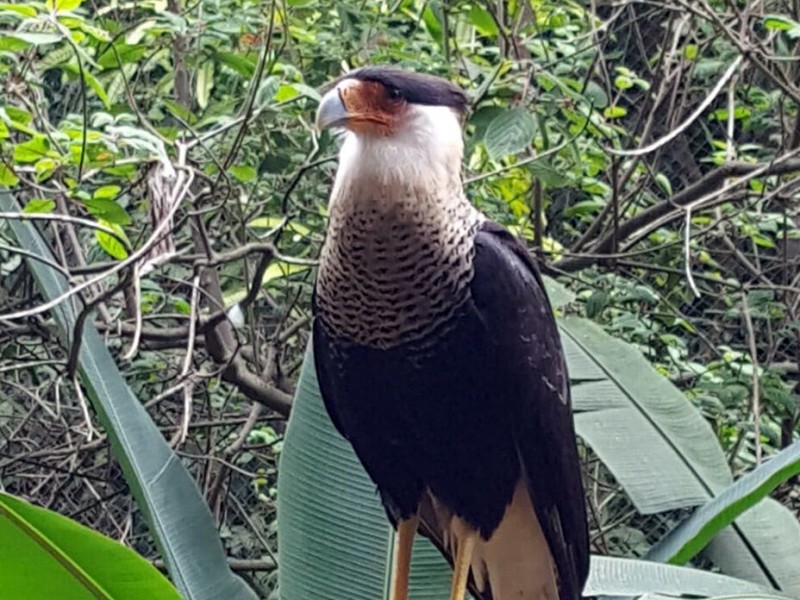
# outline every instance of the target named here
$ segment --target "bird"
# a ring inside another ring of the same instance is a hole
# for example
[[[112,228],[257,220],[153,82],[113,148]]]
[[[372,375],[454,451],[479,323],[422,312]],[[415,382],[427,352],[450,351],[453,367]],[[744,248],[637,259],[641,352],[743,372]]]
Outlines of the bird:
[[[579,600],[589,571],[589,542],[580,461],[573,422],[567,367],[552,309],[539,270],[523,243],[474,207],[466,195],[462,173],[464,151],[463,128],[471,105],[463,88],[445,79],[394,66],[376,65],[350,71],[325,87],[317,109],[316,128],[341,133],[338,165],[328,204],[328,221],[313,292],[312,349],[322,401],[336,429],[348,441],[373,483],[395,534],[392,600],[407,600],[413,539],[419,534],[430,539],[452,566],[451,600],[462,600],[468,591],[475,600]]]

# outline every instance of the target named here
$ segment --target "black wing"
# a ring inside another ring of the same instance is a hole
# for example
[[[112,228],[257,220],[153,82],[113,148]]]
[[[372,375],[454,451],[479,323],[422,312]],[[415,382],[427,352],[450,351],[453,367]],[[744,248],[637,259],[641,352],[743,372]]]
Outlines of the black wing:
[[[394,448],[410,448],[418,441],[407,436],[428,429],[428,439],[448,440],[449,445],[465,444],[463,449],[479,472],[489,471],[498,480],[517,468],[504,458],[476,453],[473,441],[489,428],[489,416],[496,435],[511,434],[537,515],[557,568],[561,600],[578,600],[588,573],[588,539],[583,490],[571,411],[566,367],[555,321],[537,269],[524,247],[504,229],[493,223],[485,223],[475,237],[474,276],[471,285],[472,299],[460,322],[438,346],[433,368],[411,367],[403,347],[383,353],[331,338],[317,318],[314,325],[314,351],[321,393],[334,425],[352,444],[374,481],[378,482],[389,517],[394,520],[393,506],[413,506],[418,496],[414,476],[405,477],[396,460],[385,463],[388,438],[400,441]],[[421,514],[422,530],[448,559],[435,516]],[[452,499],[466,498],[468,492],[459,478],[438,481],[439,486],[449,488]],[[458,422],[479,424],[478,431],[461,431],[450,426],[458,415],[447,410],[469,415]],[[471,586],[474,598],[491,600],[491,591],[482,595]],[[412,400],[418,402],[415,410],[406,410]],[[485,502],[494,500],[488,487]],[[388,385],[397,379],[404,386]]]
[[[574,430],[566,365],[553,313],[537,268],[524,246],[508,232],[497,224],[486,222],[476,236],[475,273],[472,285],[473,300],[501,355],[502,373],[496,374],[511,409],[518,412],[517,429],[514,434],[519,454],[535,509],[556,565],[562,600],[579,600],[589,569],[589,545],[584,493]]]

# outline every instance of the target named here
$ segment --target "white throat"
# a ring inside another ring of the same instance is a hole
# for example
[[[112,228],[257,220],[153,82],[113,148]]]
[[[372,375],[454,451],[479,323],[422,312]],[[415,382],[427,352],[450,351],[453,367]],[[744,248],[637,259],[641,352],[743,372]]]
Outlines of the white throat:
[[[342,196],[343,188],[360,188],[365,184],[382,186],[412,187],[416,190],[431,189],[441,186],[461,185],[461,164],[463,153],[462,133],[459,121],[452,109],[440,106],[411,105],[401,129],[388,136],[369,136],[346,132],[340,153],[339,164],[336,180],[331,198],[332,203]]]

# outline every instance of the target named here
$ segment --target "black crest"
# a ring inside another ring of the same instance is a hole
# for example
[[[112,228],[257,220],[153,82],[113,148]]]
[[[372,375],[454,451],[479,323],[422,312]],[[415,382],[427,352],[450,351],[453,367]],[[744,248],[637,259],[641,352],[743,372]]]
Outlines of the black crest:
[[[456,110],[461,116],[466,113],[470,102],[465,92],[458,86],[442,78],[390,66],[368,66],[351,72],[338,80],[353,79],[380,83],[392,93],[404,99],[410,103],[437,106],[446,106]]]

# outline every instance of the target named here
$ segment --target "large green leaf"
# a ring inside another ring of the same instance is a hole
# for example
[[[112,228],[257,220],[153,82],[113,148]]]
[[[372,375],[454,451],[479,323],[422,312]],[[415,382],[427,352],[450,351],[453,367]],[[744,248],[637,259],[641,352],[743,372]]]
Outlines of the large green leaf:
[[[488,153],[492,158],[497,159],[519,152],[530,144],[536,132],[536,122],[530,112],[522,108],[506,109],[496,116],[488,126],[484,136],[484,141]]]
[[[54,512],[37,507],[12,496],[0,492],[0,565],[0,587],[4,598],[57,598],[61,600],[83,600],[90,597],[119,600],[180,600],[180,596],[163,575],[134,551],[117,542]]]
[[[706,503],[732,484],[732,476],[715,435],[700,413],[681,392],[651,366],[637,349],[607,334],[590,320],[574,317],[559,319],[571,379],[577,432],[593,449],[625,489],[639,511],[647,514]],[[800,553],[800,524],[788,510],[774,502],[766,501],[757,505],[714,539],[704,552],[724,573],[745,578],[795,594],[800,594],[800,569],[796,560]]]
[[[335,430],[328,417],[318,389],[312,353],[308,350],[300,377],[282,452],[279,473],[278,535],[280,542],[279,590],[281,600],[387,600],[394,537],[379,501],[375,487],[363,470],[350,445]],[[759,584],[701,571],[644,561],[637,561],[595,556],[592,561],[592,569],[586,592],[599,595],[636,596],[647,592],[704,597],[716,594],[767,593]],[[425,538],[418,537],[415,542],[411,572],[411,600],[439,600],[448,596],[451,570],[438,552]]]
[[[90,400],[110,439],[115,456],[122,466],[125,477],[159,547],[172,580],[187,600],[253,599],[256,595],[228,568],[213,517],[194,480],[168,445],[143,407],[125,382],[98,332],[91,323],[84,324],[79,362],[80,373]],[[67,284],[62,275],[42,262],[30,260],[28,264],[38,283],[43,296],[49,300],[59,296],[67,290]],[[8,220],[21,248],[53,261],[50,249],[36,228],[29,222]],[[71,341],[76,315],[72,302],[62,302],[51,310],[63,340]],[[5,211],[18,211],[19,207],[10,194],[0,192],[0,207]]]
[[[784,597],[768,591],[754,583],[710,572],[640,560],[626,559],[593,555],[590,576],[584,591],[584,596],[636,597],[646,595],[660,594],[672,597],[712,597],[724,594],[763,594],[770,598]]]
[[[793,444],[751,472],[741,478],[704,506],[696,510],[691,516],[670,532],[649,551],[647,557],[652,560],[681,564],[687,562],[703,549],[721,529],[730,524],[736,518],[762,500],[779,485],[800,472],[800,441]]]

